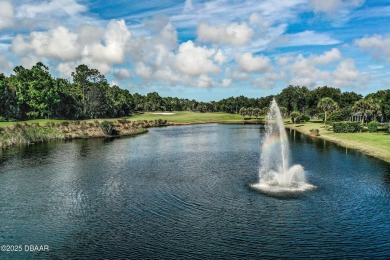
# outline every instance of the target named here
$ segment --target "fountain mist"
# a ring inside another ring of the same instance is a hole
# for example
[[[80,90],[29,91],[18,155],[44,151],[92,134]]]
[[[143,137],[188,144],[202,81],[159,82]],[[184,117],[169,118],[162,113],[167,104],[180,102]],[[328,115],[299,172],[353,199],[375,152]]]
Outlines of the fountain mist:
[[[268,194],[287,194],[301,192],[315,188],[316,187],[306,182],[304,169],[300,164],[290,167],[290,154],[286,131],[285,130],[283,120],[278,105],[274,99],[271,103],[267,117],[266,130],[266,135],[263,142],[259,173],[259,183],[251,185],[254,188]]]

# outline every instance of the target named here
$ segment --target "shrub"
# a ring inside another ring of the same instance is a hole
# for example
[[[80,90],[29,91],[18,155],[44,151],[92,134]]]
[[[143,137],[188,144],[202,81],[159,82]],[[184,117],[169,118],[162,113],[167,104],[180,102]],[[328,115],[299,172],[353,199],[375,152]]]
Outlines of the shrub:
[[[7,119],[5,117],[1,116],[0,117],[0,122],[7,122]]]
[[[310,135],[313,136],[320,136],[319,131],[319,129],[310,129]]]
[[[294,123],[294,124],[298,122],[300,117],[301,117],[301,113],[297,111],[294,111],[290,113],[290,115],[292,123]]]
[[[114,131],[113,126],[113,124],[111,122],[107,121],[103,121],[100,125],[102,130],[104,134],[108,135],[112,135]]]
[[[371,132],[377,132],[378,130],[378,122],[376,121],[372,121],[368,123],[368,131]]]
[[[360,132],[362,128],[360,122],[354,122],[345,121],[341,122],[334,122],[333,125],[333,131],[336,133],[349,133]]]
[[[302,121],[307,122],[310,120],[310,116],[306,115],[302,115],[301,118]]]
[[[339,111],[336,111],[331,114],[330,115],[327,120],[329,121],[327,122],[334,122],[343,121],[344,119]]]

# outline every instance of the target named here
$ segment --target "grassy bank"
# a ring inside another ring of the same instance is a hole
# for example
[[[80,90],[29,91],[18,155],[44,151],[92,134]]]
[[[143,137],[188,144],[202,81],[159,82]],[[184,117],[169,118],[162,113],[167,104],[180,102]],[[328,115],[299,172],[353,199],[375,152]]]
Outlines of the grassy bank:
[[[330,127],[326,128],[324,127],[323,123],[317,122],[308,122],[304,124],[297,124],[285,123],[286,128],[293,129],[306,135],[310,135],[310,129],[319,129],[320,136],[316,137],[333,142],[344,147],[351,148],[357,150],[366,154],[380,159],[390,163],[390,134],[382,132],[372,133],[367,132],[355,133],[334,133]]]
[[[113,136],[131,136],[147,132],[146,128],[160,126],[167,124],[165,120],[134,121],[122,120],[104,121],[72,121],[52,122],[43,120],[39,122],[31,123],[24,122],[22,123],[14,123],[10,125],[0,127],[0,148],[3,148],[15,145],[23,145],[54,140],[61,140],[83,138],[110,137]]]
[[[169,124],[186,124],[209,123],[242,123],[243,117],[237,114],[232,114],[220,112],[210,113],[200,113],[185,111],[181,111],[179,112],[172,112],[172,114],[154,113],[150,112],[133,116],[127,119],[132,120],[155,120],[159,118],[162,118],[168,121]]]
[[[220,113],[197,113],[184,111],[186,112],[174,112],[166,114],[162,113],[146,113],[132,116],[125,120],[111,119],[88,120],[82,121],[48,120],[32,120],[21,123],[7,122],[0,122],[0,147],[4,147],[17,144],[27,144],[37,142],[62,139],[101,137],[107,136],[101,129],[100,124],[104,121],[111,121],[119,135],[133,135],[145,132],[147,127],[158,126],[158,119],[167,120],[167,125],[193,124],[208,123],[244,123],[242,116],[236,114]],[[317,138],[324,139],[338,144],[345,147],[352,148],[385,161],[390,162],[390,134],[381,132],[375,133],[335,133],[327,128],[320,122],[310,122],[303,124],[293,124],[286,122],[285,124],[286,128],[294,129],[306,135],[310,135],[310,129],[318,129],[320,134]],[[244,121],[253,123],[257,120],[246,120]],[[29,125],[32,127],[23,127],[23,125]],[[262,117],[259,122],[263,120]]]

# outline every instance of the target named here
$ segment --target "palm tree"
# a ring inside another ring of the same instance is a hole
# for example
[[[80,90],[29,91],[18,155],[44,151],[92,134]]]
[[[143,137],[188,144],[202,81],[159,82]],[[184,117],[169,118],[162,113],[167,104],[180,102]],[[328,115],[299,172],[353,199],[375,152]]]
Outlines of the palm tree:
[[[267,116],[267,115],[269,111],[269,107],[263,107],[265,108],[261,109],[261,115]]]
[[[354,112],[358,112],[362,113],[363,117],[362,118],[362,123],[364,123],[364,121],[367,121],[367,114],[370,110],[372,108],[372,104],[368,100],[362,99],[357,101],[356,101],[352,108],[352,109]]]
[[[295,126],[297,119],[298,118],[301,116],[301,113],[298,111],[292,111],[290,114],[291,119]]]
[[[326,126],[327,121],[327,117],[328,113],[333,111],[337,109],[338,108],[338,104],[332,98],[326,97],[324,98],[323,98],[318,102],[317,106],[320,110],[324,111],[324,125]]]
[[[288,111],[286,107],[281,106],[279,109],[280,109],[281,114],[283,118],[286,117]]]
[[[242,116],[243,116],[244,119],[247,114],[247,109],[244,107],[243,107],[239,110],[239,114]]]
[[[248,108],[247,109],[247,114],[249,117],[250,118],[251,118],[253,114],[253,111],[254,109],[250,107]]]
[[[258,108],[254,108],[252,112],[252,115],[255,116],[256,120],[258,120],[256,119],[260,116],[261,110]]]

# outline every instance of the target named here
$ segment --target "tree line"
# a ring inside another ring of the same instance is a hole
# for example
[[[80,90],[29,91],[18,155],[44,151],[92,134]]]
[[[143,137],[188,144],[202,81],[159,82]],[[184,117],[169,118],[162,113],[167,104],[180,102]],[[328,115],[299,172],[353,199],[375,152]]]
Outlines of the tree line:
[[[30,69],[19,66],[15,67],[12,74],[8,77],[0,72],[0,117],[4,120],[20,120],[46,118],[55,119],[79,119],[102,118],[115,118],[128,116],[136,112],[161,111],[187,111],[206,112],[249,113],[256,117],[265,113],[272,99],[275,98],[283,110],[284,115],[299,114],[313,117],[325,115],[330,118],[344,120],[350,117],[352,112],[360,112],[367,118],[381,115],[387,122],[390,118],[390,90],[380,90],[363,98],[363,96],[354,92],[341,92],[340,89],[326,86],[310,89],[304,86],[289,86],[283,89],[280,94],[257,98],[250,98],[242,96],[226,98],[218,101],[204,102],[188,99],[173,97],[161,97],[158,93],[154,92],[143,95],[136,93],[131,94],[128,90],[122,89],[116,85],[110,86],[106,78],[97,69],[92,69],[85,65],[79,65],[71,75],[71,81],[63,78],[56,78],[51,75],[47,66],[39,62]],[[318,105],[322,98],[329,98],[338,105],[335,109],[325,111],[322,107]],[[241,109],[246,107],[246,112]]]

